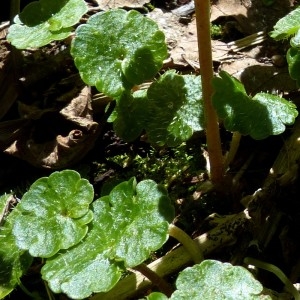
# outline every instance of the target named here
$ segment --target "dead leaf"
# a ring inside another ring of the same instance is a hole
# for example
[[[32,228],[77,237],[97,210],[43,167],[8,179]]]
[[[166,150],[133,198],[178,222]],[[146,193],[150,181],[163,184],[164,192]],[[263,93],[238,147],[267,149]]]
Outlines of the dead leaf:
[[[41,167],[53,169],[58,169],[65,168],[79,161],[93,146],[99,134],[99,128],[98,123],[94,122],[92,116],[90,87],[84,86],[79,95],[59,111],[54,111],[53,109],[43,110],[33,106],[27,106],[22,103],[23,115],[26,110],[25,118],[26,124],[19,128],[15,136],[17,138],[3,152],[13,155],[22,159],[37,167]]]
[[[249,35],[259,31],[270,31],[275,24],[279,19],[287,14],[291,9],[291,4],[289,0],[276,1],[270,6],[264,6],[263,1],[257,0],[219,0],[211,6],[211,22],[215,22],[220,17],[226,18],[230,17],[235,19],[239,24],[242,30],[245,35]]]
[[[133,8],[142,8],[144,4],[151,2],[148,0],[96,0],[96,1],[98,4],[100,9],[105,10],[124,7]]]
[[[171,60],[172,60],[173,64],[168,63],[168,67],[185,67],[190,64],[188,60],[198,62],[198,47],[196,27],[196,19],[194,18],[188,25],[180,23],[178,16],[170,12],[164,12],[163,10],[156,8],[146,16],[154,20],[158,23],[159,27],[165,34]],[[213,45],[213,60],[217,61],[225,58],[227,54],[229,49],[227,46],[227,44],[220,41],[212,41]]]

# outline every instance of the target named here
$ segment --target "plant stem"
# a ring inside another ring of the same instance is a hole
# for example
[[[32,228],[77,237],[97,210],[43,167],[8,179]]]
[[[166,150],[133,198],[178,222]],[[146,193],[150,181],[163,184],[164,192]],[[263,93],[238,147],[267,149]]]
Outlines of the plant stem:
[[[145,263],[143,263],[133,268],[134,270],[138,271],[146,277],[155,285],[159,288],[159,290],[169,297],[171,296],[174,291],[172,287],[161,277],[147,266]]]
[[[292,294],[295,300],[300,300],[300,294],[298,291],[286,276],[278,267],[272,264],[253,258],[249,257],[245,257],[244,259],[244,263],[246,264],[255,266],[255,267],[263,269],[273,273],[274,274],[284,283],[286,290]]]
[[[213,90],[212,83],[213,75],[212,52],[210,30],[210,0],[194,0],[195,4],[196,19],[199,56],[200,70],[202,82],[202,91],[204,110],[206,125],[207,147],[209,155],[210,171],[210,176],[211,180],[216,186],[221,185],[224,174],[224,170],[220,136],[217,116],[212,104],[212,98]]]
[[[229,165],[233,160],[236,154],[239,147],[240,142],[241,138],[241,134],[239,132],[235,131],[232,135],[232,138],[229,151],[226,157],[224,164],[224,169],[227,169]]]
[[[249,227],[250,218],[246,210],[238,214],[225,217],[224,223],[219,223],[216,227],[196,238],[194,240],[202,251],[204,256],[209,256],[212,252],[225,246],[226,245],[232,245],[236,240],[236,236],[241,234],[240,229]],[[151,283],[148,278],[138,272],[134,272],[121,280],[109,291],[105,293],[99,293],[92,296],[89,300],[100,300],[123,299],[133,299],[136,293],[151,287]],[[188,265],[192,265],[192,260],[191,256],[183,246],[179,246],[179,247],[153,262],[147,266],[161,277],[165,277],[178,272]]]
[[[202,252],[200,248],[189,235],[184,232],[183,230],[176,226],[172,224],[169,225],[169,229],[168,231],[169,235],[178,240],[190,254],[194,262],[195,263],[199,263],[204,259],[203,256]]]

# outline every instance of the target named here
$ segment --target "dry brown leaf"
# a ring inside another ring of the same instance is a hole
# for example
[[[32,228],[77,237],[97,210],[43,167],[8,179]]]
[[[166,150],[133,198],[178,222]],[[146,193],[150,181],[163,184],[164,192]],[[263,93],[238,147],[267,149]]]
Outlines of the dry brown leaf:
[[[144,4],[151,2],[148,0],[96,0],[100,8],[100,9],[105,10],[123,7],[135,8],[139,8],[143,7]]]
[[[291,8],[291,5],[290,1],[275,1],[271,6],[265,6],[261,0],[218,0],[211,7],[211,20],[212,22],[221,17],[231,17],[235,19],[239,24],[243,33],[246,35],[249,35],[259,31],[270,31],[275,24],[278,20],[289,12]]]
[[[27,123],[17,130],[16,138],[9,147],[3,151],[7,153],[25,160],[34,166],[55,169],[65,168],[78,161],[92,148],[99,134],[98,123],[94,122],[92,116],[90,88],[85,86],[81,91],[79,95],[59,111],[53,111],[53,109],[43,110],[33,107],[22,105],[22,109],[27,111],[26,118]]]
[[[193,61],[198,62],[198,47],[196,27],[196,19],[194,18],[188,25],[180,23],[178,16],[170,12],[165,12],[157,8],[148,14],[148,18],[149,17],[157,22],[160,28],[165,34],[170,56],[173,63],[172,67],[184,67],[190,64],[188,61]],[[220,41],[212,41],[213,45],[213,60],[217,61],[226,58],[228,51],[227,44]]]
[[[249,94],[253,95],[259,92],[266,92],[289,91],[296,90],[297,88],[296,82],[290,78],[287,66],[282,68],[275,67],[271,62],[258,62],[255,58],[249,57],[244,57],[240,59],[236,58],[233,60],[222,64],[221,69],[227,72],[235,77],[241,81],[245,85],[246,90]]]

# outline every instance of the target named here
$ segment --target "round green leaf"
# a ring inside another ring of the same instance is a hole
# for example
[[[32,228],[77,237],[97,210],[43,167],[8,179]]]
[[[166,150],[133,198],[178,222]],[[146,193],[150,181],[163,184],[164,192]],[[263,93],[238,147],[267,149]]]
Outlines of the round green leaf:
[[[242,83],[224,71],[220,71],[221,78],[214,78],[213,80],[214,92],[212,101],[219,117],[224,120],[224,125],[226,129],[233,132],[237,131],[244,135],[248,135],[257,140],[266,138],[270,135],[276,135],[282,133],[285,129],[285,124],[289,125],[293,124],[298,113],[294,104],[284,99],[274,95],[265,93],[258,93],[252,98],[246,94],[245,90]]]
[[[170,299],[175,300],[192,299],[221,300],[257,300],[261,299],[261,295],[263,288],[259,281],[257,281],[247,269],[239,266],[233,266],[228,263],[222,263],[218,261],[210,260],[205,260],[200,264],[187,268],[180,273],[176,281],[177,290],[172,295]],[[270,299],[272,298],[264,296],[266,297],[263,299]]]
[[[169,222],[174,218],[174,210],[171,205],[165,189],[151,180],[147,180],[137,183],[132,179],[127,182],[123,182],[113,188],[109,195],[100,198],[93,203],[94,218],[91,225],[91,229],[85,239],[79,244],[65,252],[47,260],[46,264],[42,269],[43,278],[48,281],[50,288],[57,293],[63,292],[72,298],[84,298],[95,292],[105,292],[112,288],[118,281],[125,267],[132,267],[139,264],[149,257],[150,253],[161,247],[168,237],[168,230]]]
[[[73,41],[71,47],[71,53],[83,79],[88,84],[94,86],[100,91],[112,97],[117,97],[126,89],[130,89],[133,85],[141,83],[148,79],[152,78],[159,70],[162,66],[163,61],[167,55],[167,49],[163,32],[158,29],[158,25],[152,20],[145,17],[136,11],[132,10],[128,12],[121,9],[109,10],[111,11],[97,13],[90,18],[87,23],[78,27]]]
[[[147,95],[148,99],[148,104],[145,108],[149,111],[146,126],[146,131],[150,142],[161,146],[165,145],[172,146],[178,145],[190,138],[194,131],[198,131],[203,130],[204,122],[201,83],[200,76],[188,75],[179,75],[172,71],[168,71],[163,75],[149,87]]]
[[[17,245],[22,249],[28,249],[32,256],[41,257],[49,257],[55,254],[61,249],[66,249],[78,243],[86,234],[88,229],[87,224],[92,220],[93,216],[89,206],[93,199],[93,186],[85,179],[81,179],[77,172],[70,170],[65,170],[60,172],[54,172],[48,177],[38,179],[24,195],[19,205],[21,213],[16,219],[14,223],[13,232],[15,236]]]
[[[41,47],[55,40],[62,40],[69,36],[72,30],[71,26],[77,23],[80,19],[87,11],[87,5],[85,1],[81,0],[41,0],[32,2],[26,6],[22,12],[14,19],[15,24],[10,26],[7,38],[14,46],[20,49]]]

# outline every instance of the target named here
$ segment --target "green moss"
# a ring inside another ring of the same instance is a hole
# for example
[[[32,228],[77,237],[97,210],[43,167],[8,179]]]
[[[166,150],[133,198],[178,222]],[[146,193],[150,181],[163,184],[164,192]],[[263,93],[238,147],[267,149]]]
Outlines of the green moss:
[[[221,25],[219,25],[211,24],[211,38],[213,39],[217,39],[222,37],[223,33],[223,29]]]

